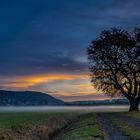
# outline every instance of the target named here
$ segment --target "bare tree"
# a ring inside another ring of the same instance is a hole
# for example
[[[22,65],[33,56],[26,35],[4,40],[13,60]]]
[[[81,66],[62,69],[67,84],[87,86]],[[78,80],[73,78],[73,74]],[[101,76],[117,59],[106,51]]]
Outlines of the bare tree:
[[[92,44],[88,47],[88,51],[87,52],[90,66],[91,76],[91,82],[93,83],[94,87],[100,90],[109,95],[112,95],[121,94],[126,97],[129,101],[130,103],[130,111],[137,111],[139,110],[138,106],[140,99],[140,29],[136,29],[132,32],[129,32],[120,28],[111,28],[110,30],[106,30],[101,33],[100,37],[93,41],[92,40]]]

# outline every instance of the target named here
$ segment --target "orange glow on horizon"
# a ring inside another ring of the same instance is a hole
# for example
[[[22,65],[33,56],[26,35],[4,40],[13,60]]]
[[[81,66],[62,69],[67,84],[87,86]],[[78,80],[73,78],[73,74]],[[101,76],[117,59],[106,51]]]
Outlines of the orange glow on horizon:
[[[1,86],[8,88],[8,87],[12,89],[26,89],[30,87],[34,86],[38,84],[51,82],[56,81],[74,80],[79,79],[84,79],[88,77],[88,75],[84,74],[86,75],[80,75],[64,74],[47,74],[49,75],[45,74],[47,75],[43,75],[27,76],[23,76],[8,78],[4,80],[4,84],[2,83],[1,82]]]
[[[78,101],[78,97],[82,99],[85,95],[85,99],[92,99],[94,99],[89,97],[92,95],[93,95],[97,94],[97,90],[93,89],[95,88],[91,86],[90,79],[88,74],[81,74],[77,75],[73,74],[44,74],[40,75],[36,75],[22,76],[6,78],[4,77],[3,81],[1,77],[0,82],[0,86],[7,90],[34,90],[38,91],[45,92],[52,95],[53,96],[66,100],[74,100],[75,97]],[[51,91],[55,91],[56,92],[51,92]]]

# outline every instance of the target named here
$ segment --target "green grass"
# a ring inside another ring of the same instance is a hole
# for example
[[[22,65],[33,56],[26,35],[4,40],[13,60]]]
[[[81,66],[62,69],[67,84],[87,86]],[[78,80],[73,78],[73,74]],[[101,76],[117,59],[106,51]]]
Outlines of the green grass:
[[[102,140],[103,138],[103,134],[97,121],[96,118],[95,114],[87,114],[89,115],[82,116],[75,122],[73,123],[65,130],[58,137],[59,140]]]
[[[140,112],[138,111],[136,112],[129,112],[122,114],[128,116],[140,121]]]
[[[27,112],[29,113],[1,113],[0,116],[0,140],[17,140],[17,138],[21,140],[45,139],[49,139],[49,135],[54,133],[56,131],[67,125],[72,119],[76,118],[78,114],[77,113],[63,112],[51,112],[45,113],[41,112],[35,113],[36,112],[32,113]]]
[[[62,129],[62,131],[56,136],[58,140],[103,140],[104,135],[96,118],[96,113],[92,113],[80,115],[78,113],[70,112],[47,112],[49,113],[41,112],[27,112],[23,113],[0,113],[0,130],[1,128],[0,135],[0,139],[4,137],[5,139],[2,140],[9,140],[10,136],[10,140],[14,140],[14,138],[19,137],[19,139],[21,139],[23,135],[31,136],[32,137],[27,140],[36,139],[33,134],[36,134],[37,139],[41,137],[44,139],[55,132]],[[129,140],[140,140],[140,130],[134,126],[131,125],[126,122],[122,121],[118,119],[112,119],[111,123],[118,128],[118,130],[122,132],[123,134],[128,136]],[[140,120],[140,112],[136,112],[128,113],[124,112],[126,113],[119,113],[121,114],[129,116],[136,119]],[[65,131],[63,128],[66,126]]]
[[[129,140],[140,140],[140,129],[137,128],[127,123],[128,122],[121,121],[117,119],[113,120],[112,121],[113,125],[117,127],[123,134],[127,136]]]
[[[45,120],[46,121],[50,119],[53,119],[61,117],[68,115],[70,114],[68,113],[53,112],[45,113],[42,112],[38,113],[40,112],[36,113],[35,112],[33,113],[34,112],[30,113],[29,112],[27,113],[1,113],[0,116],[0,128],[6,128],[10,127],[14,125],[28,125],[36,123],[40,123],[40,122]]]

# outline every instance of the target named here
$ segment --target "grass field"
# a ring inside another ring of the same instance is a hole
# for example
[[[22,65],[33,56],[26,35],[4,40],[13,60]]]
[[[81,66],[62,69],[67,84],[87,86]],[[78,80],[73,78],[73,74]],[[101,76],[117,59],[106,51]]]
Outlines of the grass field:
[[[48,120],[57,118],[65,116],[70,114],[71,113],[58,112],[60,113],[56,112],[52,112],[46,113],[41,112],[40,114],[40,112],[36,113],[32,112],[32,113],[27,112],[29,113],[1,113],[0,116],[0,128],[6,128],[10,127],[14,125],[20,125],[18,124],[22,125],[20,124],[25,125],[29,125],[37,123],[41,123],[41,121],[46,121]]]
[[[74,112],[47,112],[49,113],[41,112],[36,113],[34,112],[27,112],[21,113],[17,112],[19,113],[0,113],[0,140],[105,140],[103,139],[111,140],[115,140],[116,136],[118,139],[125,140],[140,140],[140,114],[139,112],[127,113],[121,113],[123,112],[117,113],[86,113],[82,114]]]
[[[53,112],[45,113],[41,112],[35,113],[31,113],[27,112],[29,113],[1,113],[0,116],[0,139],[8,140],[15,140],[24,139],[28,140],[35,139],[49,139],[49,135],[67,125],[72,119],[77,117],[78,115],[77,113],[61,112]]]
[[[99,140],[103,139],[103,134],[99,125],[99,124],[96,119],[96,115],[91,113],[89,114],[88,114],[81,116],[78,117],[77,120],[76,120],[61,132],[56,138],[58,140],[75,140],[73,139],[78,140]]]

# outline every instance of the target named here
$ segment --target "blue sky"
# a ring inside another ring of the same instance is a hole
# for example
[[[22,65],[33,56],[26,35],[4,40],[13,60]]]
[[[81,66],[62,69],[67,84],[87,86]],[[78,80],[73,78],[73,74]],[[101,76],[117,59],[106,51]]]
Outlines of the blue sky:
[[[63,99],[68,100],[92,99],[103,98],[103,95],[96,96],[97,91],[92,87],[90,87],[90,80],[88,76],[88,66],[86,54],[86,49],[92,40],[98,37],[100,33],[103,29],[107,29],[111,27],[121,27],[130,30],[140,25],[140,1],[138,0],[99,0],[19,0],[6,0],[4,1],[0,1],[0,62],[1,65],[0,70],[0,85],[1,89],[18,90],[37,90],[46,92]],[[81,90],[80,85],[87,86],[87,89]],[[55,79],[50,80],[52,76]],[[74,86],[79,85],[79,88]],[[67,78],[70,76],[74,78]]]

